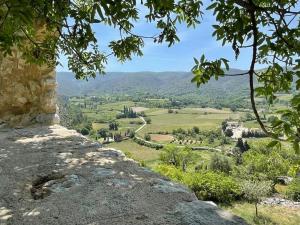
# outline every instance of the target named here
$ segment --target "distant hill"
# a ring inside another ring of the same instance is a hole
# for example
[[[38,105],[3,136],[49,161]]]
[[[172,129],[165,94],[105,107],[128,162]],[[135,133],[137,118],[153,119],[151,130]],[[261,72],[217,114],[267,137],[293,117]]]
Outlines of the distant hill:
[[[75,79],[73,74],[69,72],[57,72],[58,94],[70,96],[79,95],[115,94],[131,94],[139,92],[172,95],[179,95],[191,93],[202,94],[212,94],[207,92],[217,93],[222,95],[227,92],[246,91],[248,90],[248,76],[226,77],[220,78],[217,82],[213,79],[207,84],[197,88],[195,84],[190,82],[193,76],[190,72],[136,72],[132,73],[114,72],[107,73],[106,75],[99,75],[94,79],[92,78],[88,81]],[[240,70],[231,70],[230,73],[240,73],[245,72]]]
[[[248,76],[223,77],[216,81],[213,78],[209,83],[197,88],[195,84],[190,82],[193,76],[190,72],[124,72],[111,72],[104,75],[100,75],[93,79],[93,78],[88,81],[75,79],[73,74],[68,72],[57,72],[58,94],[67,96],[90,95],[102,95],[106,94],[125,95],[134,95],[138,94],[143,95],[158,95],[168,97],[174,97],[177,99],[186,99],[191,98],[196,99],[200,102],[220,102],[222,103],[240,101],[248,97]],[[236,70],[231,70],[230,73],[241,73],[246,71]]]

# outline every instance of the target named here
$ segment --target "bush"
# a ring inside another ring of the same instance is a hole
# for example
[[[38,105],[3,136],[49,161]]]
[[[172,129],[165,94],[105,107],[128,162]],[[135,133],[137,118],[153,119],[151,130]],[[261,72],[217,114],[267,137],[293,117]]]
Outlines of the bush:
[[[261,176],[266,177],[267,180],[271,180],[275,182],[276,182],[278,176],[286,176],[290,166],[289,160],[288,160],[284,158],[277,152],[273,150],[274,151],[267,151],[262,148],[260,149],[253,149],[244,153],[243,156],[243,164],[241,164],[245,167],[246,171],[246,175],[243,171],[244,176],[248,176],[261,177]]]
[[[261,138],[269,136],[262,131],[262,130],[255,129],[251,129],[247,131],[243,131],[242,133],[242,137],[244,138],[248,138],[252,137]]]
[[[151,124],[151,119],[152,118],[146,117],[144,118],[147,124]]]
[[[183,172],[179,169],[172,165],[163,164],[159,164],[159,165],[155,167],[155,171],[161,174],[162,175],[166,176],[172,180],[183,183],[183,179],[185,175],[186,177],[186,173]]]
[[[134,155],[130,152],[126,151],[124,153],[127,158],[132,158],[133,156]]]
[[[249,150],[250,148],[250,147],[247,142],[248,141],[243,141],[243,140],[242,138],[238,138],[237,142],[235,147],[239,149],[241,153],[243,153]]]
[[[130,138],[134,138],[135,137],[135,133],[134,130],[128,129],[125,134],[125,136],[126,136]]]
[[[225,136],[230,137],[234,136],[233,135],[233,133],[232,129],[226,129],[224,132]]]
[[[142,125],[144,123],[141,121],[130,121],[129,124],[133,124]]]
[[[195,193],[198,198],[202,200],[208,200],[225,203],[229,203],[236,199],[240,196],[240,188],[233,178],[225,175],[221,173],[207,172],[201,173],[195,173],[190,176],[188,176],[184,179],[184,183],[186,183]]]
[[[209,167],[211,170],[216,171],[223,172],[227,174],[231,171],[231,166],[229,161],[226,157],[215,154],[214,154],[211,160]]]
[[[163,145],[159,144],[146,142],[145,140],[135,137],[134,136],[132,140],[136,142],[137,144],[151,148],[153,148],[157,150],[161,149],[162,147],[163,149]]]
[[[112,121],[110,122],[109,123],[109,130],[113,130],[117,131],[118,129],[119,124],[117,122],[113,121]]]
[[[150,141],[151,140],[151,136],[148,134],[146,134],[145,133],[144,138],[146,141]]]
[[[83,135],[89,135],[89,130],[85,127],[81,129],[80,133]]]
[[[294,179],[288,186],[286,193],[287,197],[295,201],[300,201],[300,178],[298,177]]]
[[[185,171],[188,165],[194,161],[195,155],[191,149],[187,147],[183,148],[178,148],[177,146],[169,144],[164,147],[163,150],[160,155],[160,160],[165,163],[168,164],[174,165],[176,167],[181,167],[183,171]]]
[[[194,134],[199,134],[200,130],[199,127],[194,126],[192,129],[192,132],[196,133]]]
[[[115,133],[114,136],[114,141],[117,142],[121,142],[123,139],[121,133]]]
[[[168,165],[160,165],[156,167],[156,171],[163,175],[167,176],[171,179],[182,183],[186,185],[195,192],[198,199],[204,200],[208,200],[223,203],[229,203],[234,200],[238,199],[240,196],[240,188],[237,182],[233,178],[222,173],[217,173],[209,171],[201,171],[201,173],[189,172],[185,173],[178,169],[173,166]]]

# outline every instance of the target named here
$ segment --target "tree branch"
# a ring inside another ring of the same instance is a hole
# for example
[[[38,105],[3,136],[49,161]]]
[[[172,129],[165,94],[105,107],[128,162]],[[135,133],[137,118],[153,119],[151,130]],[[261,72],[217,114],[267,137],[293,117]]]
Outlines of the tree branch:
[[[246,71],[248,72],[234,74],[224,74],[224,76],[241,76],[249,74],[249,71]]]
[[[252,26],[253,36],[253,46],[252,59],[249,71],[249,75],[250,93],[251,105],[256,118],[261,128],[266,134],[270,135],[270,133],[265,127],[259,115],[257,110],[255,101],[254,84],[254,71],[256,62],[257,54],[258,36],[257,21],[256,23],[255,11],[251,11],[250,14]]]

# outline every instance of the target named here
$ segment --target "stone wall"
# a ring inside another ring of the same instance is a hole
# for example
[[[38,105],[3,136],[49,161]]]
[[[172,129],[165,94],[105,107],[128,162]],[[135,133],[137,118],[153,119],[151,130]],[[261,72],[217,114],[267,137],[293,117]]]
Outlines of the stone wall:
[[[56,85],[55,72],[54,68],[50,68],[47,66],[40,66],[32,64],[26,64],[23,58],[21,58],[21,53],[14,49],[12,55],[1,59],[0,62],[0,125],[4,123],[10,126],[23,126],[36,123],[51,124],[54,122],[58,122],[58,117],[56,114]]]

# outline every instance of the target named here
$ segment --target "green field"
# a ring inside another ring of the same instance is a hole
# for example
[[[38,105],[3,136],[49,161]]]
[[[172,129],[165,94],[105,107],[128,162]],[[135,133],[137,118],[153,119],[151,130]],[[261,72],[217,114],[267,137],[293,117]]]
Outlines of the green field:
[[[146,113],[151,119],[151,124],[148,124],[145,128],[141,130],[140,134],[143,135],[143,134],[152,132],[153,133],[161,131],[166,132],[172,132],[172,130],[180,128],[186,129],[190,129],[195,126],[199,126],[200,130],[214,130],[220,128],[221,123],[226,119],[232,118],[233,119],[239,119],[241,115],[240,113],[234,113],[228,110],[218,110],[207,108],[209,109],[195,108],[183,108],[185,109],[175,110],[178,113],[168,113],[168,109],[162,109],[152,110]]]
[[[133,159],[140,162],[144,162],[147,166],[152,167],[158,162],[159,158],[160,151],[144,146],[139,145],[131,140],[128,140],[116,143],[111,143],[105,146],[114,148],[120,150]]]
[[[84,106],[84,103],[87,107],[88,108],[83,108],[81,109],[85,116],[94,121],[98,121],[105,122],[112,120],[114,120],[117,114],[122,110],[124,106],[132,107],[135,106],[135,103],[131,101],[123,101],[110,103],[100,104],[93,104],[93,102],[90,98],[86,97],[88,98],[86,99],[71,98],[71,104],[73,104],[78,106],[80,105]]]
[[[141,162],[146,166],[151,168],[154,169],[155,167],[159,162],[159,158],[161,151],[162,150],[155,150],[155,149],[144,146],[139,145],[133,141],[129,139],[121,142],[116,142],[104,145],[107,147],[111,147],[122,151],[123,152],[131,158],[139,162]],[[211,158],[215,153],[211,151],[206,150],[203,150],[199,151],[194,151],[194,155],[196,163],[197,162],[206,162],[208,165],[211,159]],[[194,164],[190,166],[189,170],[194,170],[194,167],[198,164]]]
[[[245,203],[236,203],[229,207],[224,208],[230,211],[234,214],[241,217],[246,220],[248,224],[255,225],[298,225],[300,220],[300,213],[298,208],[289,208],[288,211],[286,207],[278,206],[273,206],[259,205],[258,208],[259,217],[255,219],[254,218],[255,212],[255,208],[253,204]]]
[[[130,122],[135,121],[137,122],[142,121],[138,118],[125,118],[121,119],[118,119],[117,121],[119,124],[119,131],[124,132],[128,129],[136,130],[136,129],[141,126],[137,124],[130,124]],[[93,129],[98,130],[102,128],[108,128],[108,123],[93,123]]]

